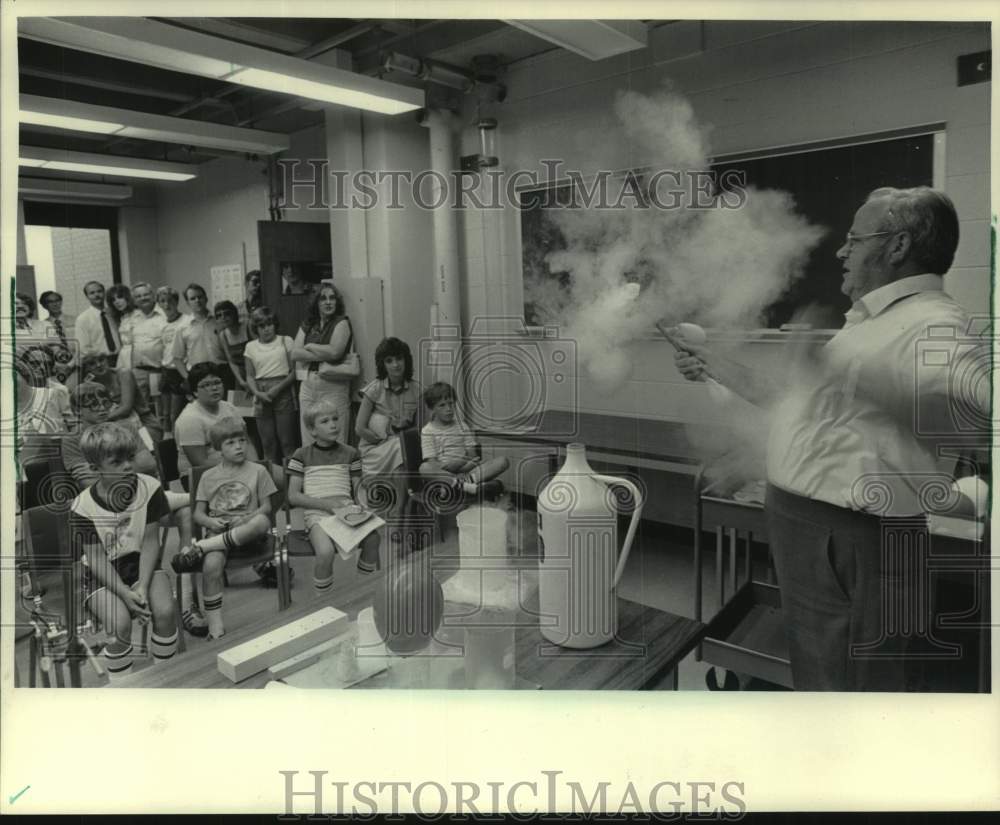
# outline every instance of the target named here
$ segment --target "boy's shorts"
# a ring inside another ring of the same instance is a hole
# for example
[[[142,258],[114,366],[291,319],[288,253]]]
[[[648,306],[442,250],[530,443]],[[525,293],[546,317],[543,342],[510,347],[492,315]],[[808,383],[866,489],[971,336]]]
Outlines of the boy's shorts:
[[[114,559],[111,563],[124,584],[131,588],[138,581],[140,568],[140,553],[129,553]],[[89,567],[85,565],[83,577],[86,596],[85,603],[107,586],[99,583]]]
[[[160,385],[160,393],[163,395],[170,395],[187,396],[189,392],[188,385],[178,370],[171,368],[166,368],[163,373]]]
[[[307,531],[324,519],[328,518],[331,514],[327,511],[314,509],[303,509],[303,519]]]

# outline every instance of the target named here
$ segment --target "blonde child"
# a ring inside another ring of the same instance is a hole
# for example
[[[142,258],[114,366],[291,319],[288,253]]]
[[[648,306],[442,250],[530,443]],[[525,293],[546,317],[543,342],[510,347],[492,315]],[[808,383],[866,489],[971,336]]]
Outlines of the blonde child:
[[[332,539],[318,523],[332,514],[336,508],[355,503],[355,488],[362,472],[358,451],[339,441],[339,404],[333,399],[320,397],[303,411],[303,421],[313,439],[312,443],[296,450],[288,464],[288,500],[292,507],[304,508],[304,520],[316,557],[313,582],[316,597],[328,594],[334,582],[333,570],[336,548]],[[361,541],[357,567],[361,573],[370,573],[379,568],[379,536],[373,531]]]
[[[157,575],[160,557],[158,537],[159,520],[171,512],[159,480],[134,470],[134,460],[138,447],[135,435],[125,426],[111,421],[88,428],[81,436],[80,449],[93,469],[96,481],[72,501],[69,526],[71,545],[85,560],[92,590],[85,603],[87,608],[114,637],[103,650],[106,668],[113,682],[132,668],[132,621],[152,622],[151,649],[155,663],[165,662],[174,656],[178,638],[171,587],[166,575]]]
[[[456,414],[456,398],[454,389],[446,382],[437,382],[429,387],[424,394],[424,401],[431,419],[421,430],[422,463],[420,469],[422,475],[437,477],[444,476],[469,495],[496,496],[502,491],[502,484],[496,479],[508,468],[509,464],[507,457],[494,458],[484,462],[477,455],[477,443],[473,434],[457,421]]]
[[[195,497],[194,521],[204,529],[206,537],[192,542],[192,555],[202,557],[203,587],[203,605],[211,638],[220,638],[225,631],[222,615],[223,591],[223,576],[228,554],[235,551],[259,556],[271,530],[271,495],[278,491],[268,470],[253,461],[248,461],[248,437],[243,419],[225,416],[208,429],[212,445],[221,455],[220,463],[204,472],[199,482]]]

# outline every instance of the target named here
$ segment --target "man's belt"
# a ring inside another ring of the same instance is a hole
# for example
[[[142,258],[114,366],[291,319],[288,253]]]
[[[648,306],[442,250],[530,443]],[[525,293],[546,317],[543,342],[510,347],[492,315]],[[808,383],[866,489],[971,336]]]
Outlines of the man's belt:
[[[146,371],[151,372],[159,373],[163,371],[162,367],[155,366],[141,365],[133,365],[133,369]]]

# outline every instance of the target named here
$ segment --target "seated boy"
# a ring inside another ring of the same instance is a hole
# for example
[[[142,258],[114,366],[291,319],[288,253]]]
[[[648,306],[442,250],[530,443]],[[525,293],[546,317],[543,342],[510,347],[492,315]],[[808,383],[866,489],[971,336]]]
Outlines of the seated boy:
[[[236,416],[218,419],[209,427],[209,436],[212,446],[221,456],[220,462],[203,473],[196,489],[194,521],[204,529],[206,537],[192,542],[192,554],[201,555],[203,576],[202,601],[208,623],[210,638],[220,638],[225,632],[221,609],[223,600],[223,576],[228,554],[233,551],[255,556],[260,555],[269,539],[272,512],[270,497],[277,489],[268,470],[256,462],[248,461],[248,437],[244,421]],[[184,559],[177,563],[183,568]]]
[[[497,457],[484,462],[477,454],[477,443],[473,434],[457,421],[455,412],[456,400],[454,389],[446,382],[436,382],[424,392],[424,402],[429,411],[430,420],[421,430],[422,463],[419,469],[422,475],[438,477],[444,476],[469,495],[496,496],[502,491],[502,484],[496,479],[510,466],[507,457]]]
[[[339,423],[338,406],[330,400],[321,398],[303,411],[303,420],[314,441],[311,445],[297,449],[288,462],[288,501],[291,506],[304,509],[304,520],[316,557],[313,582],[316,597],[326,595],[334,584],[333,568],[336,550],[333,540],[318,523],[332,514],[336,508],[355,503],[354,493],[361,474],[361,461],[357,450],[338,441]],[[377,532],[371,532],[361,541],[357,569],[364,574],[379,569],[379,537]]]
[[[71,407],[81,430],[107,421],[113,403],[105,387],[99,383],[86,381],[77,385],[70,395]],[[97,479],[97,475],[82,453],[80,446],[80,436],[72,431],[61,439],[60,446],[63,465],[81,490],[90,487]],[[164,489],[170,512],[160,519],[160,526],[166,528],[177,527],[180,553],[191,546],[192,524],[188,494]],[[207,623],[194,602],[192,581],[188,575],[182,580],[181,597],[184,627],[190,634],[201,637],[207,635]],[[154,476],[158,474],[156,461],[130,423],[126,421],[117,422],[135,435],[138,448],[133,461],[133,467],[136,472]]]
[[[169,513],[169,507],[159,482],[151,476],[134,471],[134,459],[137,449],[136,437],[120,424],[108,422],[88,428],[80,438],[81,450],[96,475],[96,481],[72,501],[69,524],[71,548],[81,553],[86,564],[92,591],[85,601],[86,606],[114,638],[103,650],[109,676],[113,682],[132,668],[132,626],[134,618],[144,623],[152,621],[151,648],[155,662],[163,662],[175,655],[178,633],[174,618],[174,603],[168,578],[159,570],[158,520]]]

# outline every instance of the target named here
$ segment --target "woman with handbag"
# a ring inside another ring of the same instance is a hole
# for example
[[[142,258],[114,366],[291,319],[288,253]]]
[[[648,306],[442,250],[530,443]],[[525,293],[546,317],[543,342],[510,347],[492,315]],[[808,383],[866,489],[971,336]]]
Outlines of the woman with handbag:
[[[246,381],[254,400],[254,414],[265,457],[279,467],[283,466],[283,460],[291,457],[297,446],[298,408],[294,384],[295,374],[290,358],[293,342],[290,337],[277,334],[278,317],[269,307],[263,306],[253,310],[250,321],[258,336],[257,341],[250,341],[245,348]]]
[[[339,413],[339,441],[347,444],[350,434],[350,384],[360,373],[360,360],[353,348],[353,334],[340,292],[331,284],[325,282],[310,304],[307,317],[297,333],[290,358],[299,366],[301,382],[299,399],[300,413],[321,398],[330,398],[337,406]],[[300,421],[303,447],[314,442],[304,421]]]

